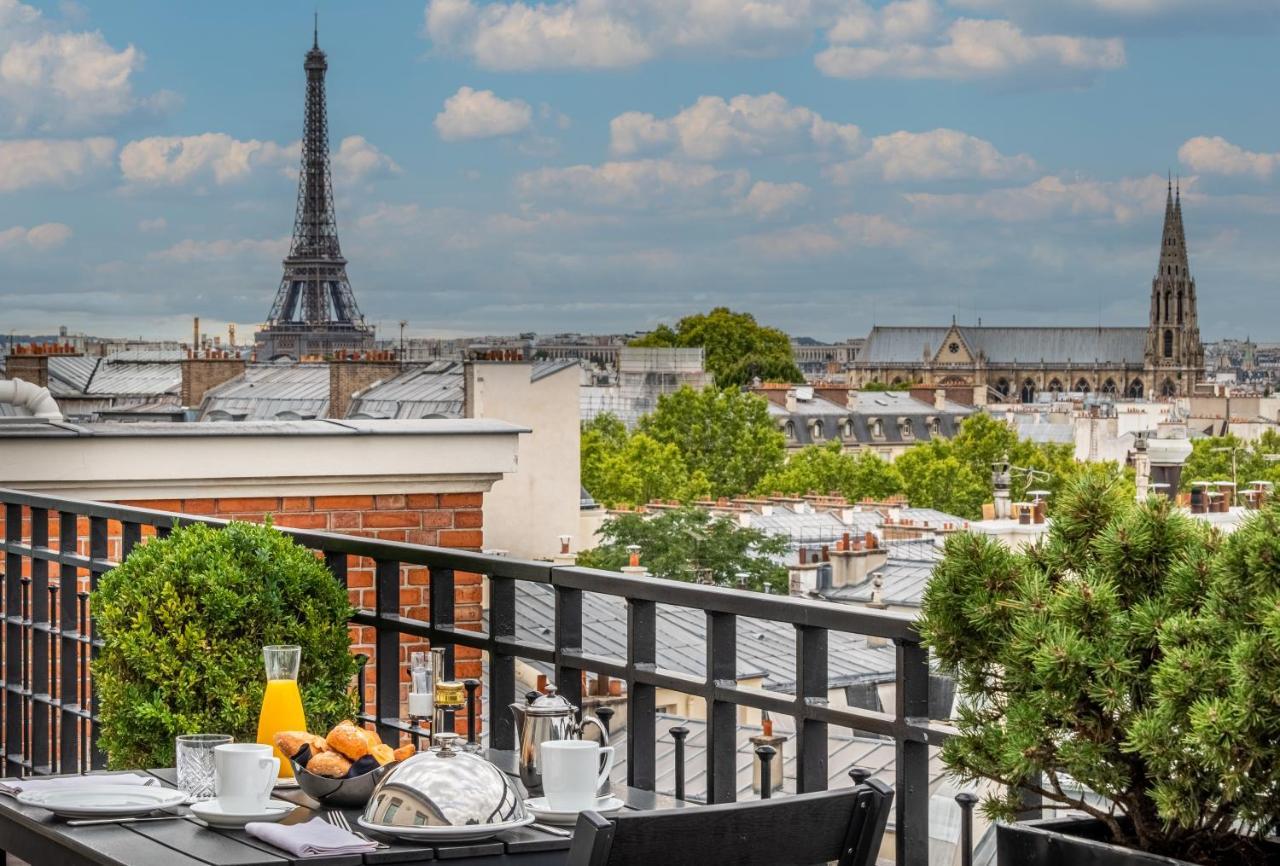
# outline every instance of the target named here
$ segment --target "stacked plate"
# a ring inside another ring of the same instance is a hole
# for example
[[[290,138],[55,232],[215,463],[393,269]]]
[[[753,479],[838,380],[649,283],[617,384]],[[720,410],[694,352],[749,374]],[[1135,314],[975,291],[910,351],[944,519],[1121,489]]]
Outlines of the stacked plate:
[[[60,817],[72,819],[138,817],[157,811],[171,809],[184,803],[187,797],[183,791],[155,786],[135,785],[86,784],[73,787],[20,792],[15,798],[20,803],[45,809]]]

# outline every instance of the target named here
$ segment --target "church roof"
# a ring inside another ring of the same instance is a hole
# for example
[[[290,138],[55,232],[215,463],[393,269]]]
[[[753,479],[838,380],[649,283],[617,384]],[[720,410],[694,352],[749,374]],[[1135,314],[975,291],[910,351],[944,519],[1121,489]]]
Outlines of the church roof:
[[[1016,362],[1025,364],[1043,361],[1048,363],[1091,362],[1141,364],[1144,360],[1147,328],[1091,327],[986,327],[957,327],[971,352],[985,356],[987,363],[994,365]],[[858,360],[860,364],[915,364],[931,361],[951,329],[947,327],[906,327],[876,326],[872,330],[863,353]]]

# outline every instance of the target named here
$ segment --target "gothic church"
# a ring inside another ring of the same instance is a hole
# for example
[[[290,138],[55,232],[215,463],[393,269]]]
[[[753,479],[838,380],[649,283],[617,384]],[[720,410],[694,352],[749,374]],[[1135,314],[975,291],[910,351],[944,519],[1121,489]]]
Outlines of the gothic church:
[[[1204,354],[1197,322],[1196,286],[1190,273],[1179,191],[1169,184],[1158,269],[1152,284],[1148,327],[966,327],[953,324],[949,327],[873,327],[862,352],[850,365],[850,384],[859,387],[873,383],[908,386],[915,384],[944,388],[986,390],[986,401],[1033,402],[1044,393],[1091,392],[1130,398],[1188,396],[1204,374]]]

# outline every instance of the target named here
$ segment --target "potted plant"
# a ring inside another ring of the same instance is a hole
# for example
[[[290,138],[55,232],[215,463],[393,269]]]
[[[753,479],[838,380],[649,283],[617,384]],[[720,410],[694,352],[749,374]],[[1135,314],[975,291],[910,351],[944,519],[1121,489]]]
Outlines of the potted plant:
[[[1278,856],[1265,837],[1280,821],[1280,508],[1261,510],[1229,537],[1184,513],[1165,498],[1133,503],[1117,473],[1090,470],[1063,493],[1046,540],[1019,553],[984,535],[953,535],[925,595],[921,629],[942,670],[954,677],[963,699],[955,722],[960,734],[946,742],[941,755],[951,772],[965,782],[989,780],[1003,786],[983,804],[989,817],[1016,820],[1022,789],[1087,816],[1084,820],[1001,824],[997,831],[1001,863],[1270,863]]]
[[[265,684],[262,647],[276,643],[302,646],[299,682],[310,731],[324,731],[358,711],[358,700],[350,686],[357,664],[350,652],[348,620],[352,612],[345,590],[313,553],[269,525],[232,522],[221,530],[198,524],[176,528],[169,537],[152,539],[134,549],[122,565],[104,575],[90,602],[104,645],[91,671],[100,700],[101,743],[113,768],[173,766],[176,735],[199,732],[227,733],[239,741],[254,741]]]

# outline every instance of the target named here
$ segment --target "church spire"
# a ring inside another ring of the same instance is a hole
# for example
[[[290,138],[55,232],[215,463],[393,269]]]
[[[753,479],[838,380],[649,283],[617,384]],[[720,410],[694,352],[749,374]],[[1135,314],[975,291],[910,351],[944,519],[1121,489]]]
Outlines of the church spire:
[[[1191,276],[1181,206],[1180,180],[1175,180],[1170,173],[1168,180],[1165,211],[1157,270],[1152,283],[1150,315],[1146,359],[1153,393],[1168,396],[1188,393],[1191,385],[1198,379],[1203,363],[1203,352],[1200,342],[1195,281]]]

